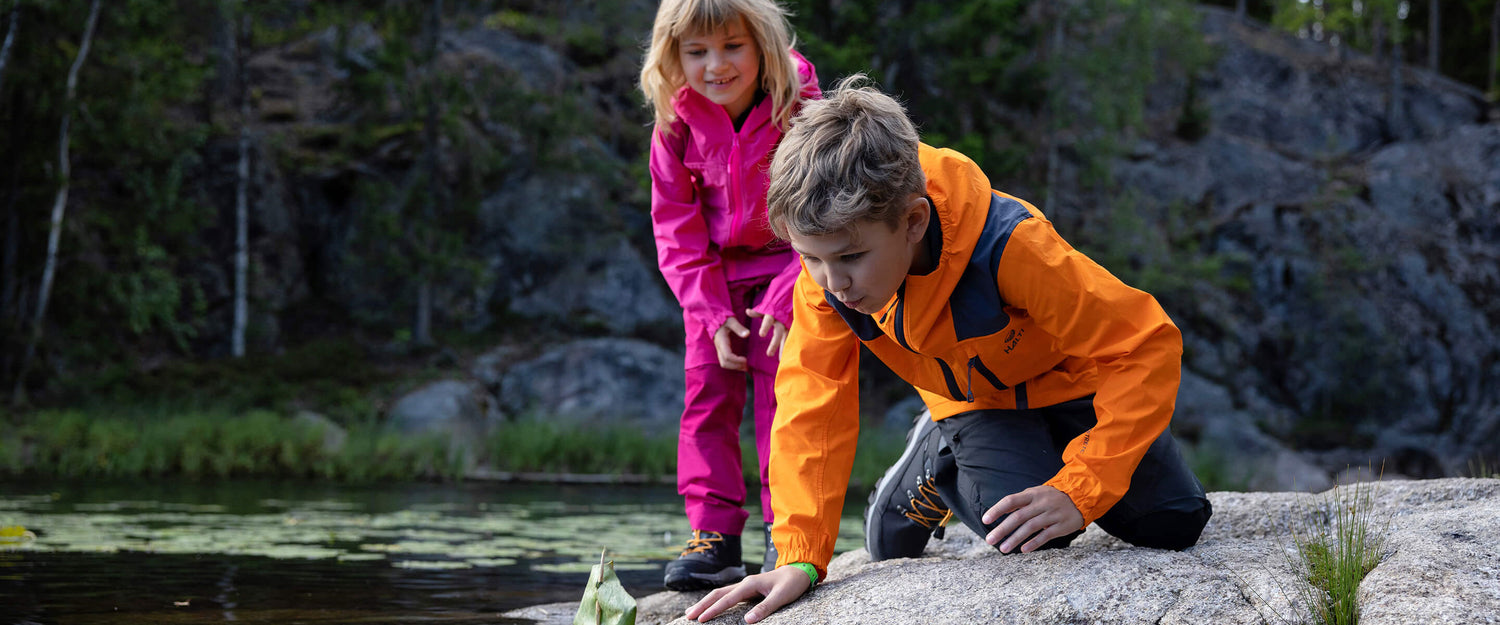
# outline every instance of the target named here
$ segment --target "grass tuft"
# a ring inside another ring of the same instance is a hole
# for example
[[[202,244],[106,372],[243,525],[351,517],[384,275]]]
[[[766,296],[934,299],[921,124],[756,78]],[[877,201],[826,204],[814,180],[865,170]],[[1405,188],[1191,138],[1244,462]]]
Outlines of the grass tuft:
[[[1310,511],[1310,519],[1304,526],[1292,528],[1297,560],[1293,565],[1303,574],[1297,589],[1309,613],[1307,621],[1327,625],[1356,625],[1359,619],[1358,587],[1360,583],[1386,556],[1389,519],[1374,520],[1372,488],[1367,483],[1336,487]]]

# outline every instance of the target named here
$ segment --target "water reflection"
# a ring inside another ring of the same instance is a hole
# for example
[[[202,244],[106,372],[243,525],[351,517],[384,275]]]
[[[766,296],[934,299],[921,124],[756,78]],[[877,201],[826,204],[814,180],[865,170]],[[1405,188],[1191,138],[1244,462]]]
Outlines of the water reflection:
[[[0,623],[307,623],[500,622],[499,613],[537,603],[578,600],[590,566],[606,548],[629,592],[638,597],[659,591],[661,567],[674,555],[689,532],[676,492],[664,486],[554,486],[487,484],[356,487],[301,483],[236,482],[193,484],[0,484],[0,527],[25,527],[37,538],[0,544]],[[859,521],[846,518],[839,551],[859,546]],[[746,561],[761,559],[758,529],[746,533]]]

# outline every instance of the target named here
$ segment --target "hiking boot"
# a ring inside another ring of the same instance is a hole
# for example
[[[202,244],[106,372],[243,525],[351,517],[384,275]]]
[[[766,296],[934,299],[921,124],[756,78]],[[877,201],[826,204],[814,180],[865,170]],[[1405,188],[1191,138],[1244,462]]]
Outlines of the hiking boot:
[[[936,488],[940,480],[951,489],[957,473],[956,463],[936,424],[924,409],[908,436],[904,453],[879,481],[871,495],[865,514],[866,546],[872,561],[920,556],[929,538],[934,535],[941,538],[943,526],[952,514]]]
[[[767,572],[775,569],[778,558],[778,553],[772,539],[772,523],[765,523],[765,553],[761,572]]]
[[[745,577],[746,571],[742,561],[741,536],[722,534],[717,532],[694,530],[693,535],[677,559],[666,565],[664,585],[667,589],[679,591],[712,589],[736,582]]]

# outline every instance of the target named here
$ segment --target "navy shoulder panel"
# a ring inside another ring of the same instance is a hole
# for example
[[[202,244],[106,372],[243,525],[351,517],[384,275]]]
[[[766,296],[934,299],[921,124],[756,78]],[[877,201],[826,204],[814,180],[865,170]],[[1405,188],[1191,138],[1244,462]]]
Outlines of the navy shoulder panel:
[[[846,322],[860,340],[868,342],[876,339],[883,333],[872,316],[857,312],[845,306],[829,292],[825,291],[825,299]]]
[[[1031,215],[1024,205],[1010,198],[1004,198],[992,192],[988,214],[973,253],[950,299],[956,337],[958,341],[993,334],[1009,325],[1009,317],[1003,310],[1005,303],[1001,300],[996,283],[1001,256],[1015,227]]]

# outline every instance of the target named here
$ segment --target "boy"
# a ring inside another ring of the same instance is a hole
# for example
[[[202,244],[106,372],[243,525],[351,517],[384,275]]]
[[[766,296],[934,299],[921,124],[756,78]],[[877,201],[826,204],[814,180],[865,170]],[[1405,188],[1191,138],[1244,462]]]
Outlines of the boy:
[[[793,321],[777,377],[778,412],[772,434],[771,474],[779,567],[713,592],[685,612],[704,622],[744,599],[766,595],[745,617],[752,624],[798,597],[827,572],[856,445],[858,425],[858,356],[861,343],[920,392],[932,418],[920,417],[901,458],[881,480],[866,512],[866,544],[873,560],[917,556],[949,512],[1004,553],[1067,546],[1090,522],[1134,545],[1180,550],[1195,544],[1212,510],[1167,431],[1180,378],[1181,334],[1152,296],[1127,286],[1062,240],[1036,207],[994,190],[975,164],[960,154],[923,145],[900,104],[855,77],[842,80],[833,96],[806,104],[773,158],[768,199],[771,226],[801,257],[804,269],[795,287]]]

